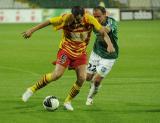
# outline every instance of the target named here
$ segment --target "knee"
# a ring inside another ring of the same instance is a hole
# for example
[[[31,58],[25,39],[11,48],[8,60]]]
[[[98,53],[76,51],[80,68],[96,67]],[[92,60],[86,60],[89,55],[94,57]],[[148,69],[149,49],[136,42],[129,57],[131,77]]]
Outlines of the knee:
[[[92,81],[93,81],[95,86],[98,87],[100,85],[103,78],[104,77],[97,76],[93,78]]]
[[[95,78],[91,80],[95,83],[101,83],[99,82],[103,79],[99,78]]]

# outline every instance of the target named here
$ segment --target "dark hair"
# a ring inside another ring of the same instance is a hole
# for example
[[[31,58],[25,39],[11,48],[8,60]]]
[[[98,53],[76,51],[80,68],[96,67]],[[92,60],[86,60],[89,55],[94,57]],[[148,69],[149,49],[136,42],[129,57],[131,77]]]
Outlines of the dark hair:
[[[72,6],[71,12],[74,16],[78,16],[79,15],[83,16],[84,14],[84,8],[83,8],[79,6],[74,6],[73,8]]]
[[[103,13],[104,13],[105,15],[106,11],[105,7],[99,6],[96,7],[92,10],[99,10]]]

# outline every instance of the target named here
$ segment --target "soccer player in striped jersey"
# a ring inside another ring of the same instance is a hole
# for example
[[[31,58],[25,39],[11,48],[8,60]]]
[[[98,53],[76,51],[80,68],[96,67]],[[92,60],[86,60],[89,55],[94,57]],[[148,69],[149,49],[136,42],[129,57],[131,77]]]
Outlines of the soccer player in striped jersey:
[[[93,16],[90,15],[85,13],[84,9],[78,6],[72,7],[71,14],[65,14],[61,16],[51,18],[48,20],[24,32],[23,35],[24,38],[29,38],[36,31],[49,25],[53,25],[53,27],[57,30],[63,29],[62,39],[59,46],[59,50],[57,54],[56,66],[53,72],[44,75],[41,80],[37,81],[34,85],[28,88],[22,96],[22,100],[25,102],[38,90],[41,88],[46,86],[50,82],[58,80],[63,74],[67,67],[71,67],[75,69],[77,79],[73,85],[69,93],[64,102],[64,107],[68,110],[73,112],[73,108],[71,104],[72,99],[79,93],[80,89],[84,82],[86,78],[86,67],[87,61],[86,48],[89,42],[91,34],[93,27],[101,34],[104,35],[104,40],[105,38],[106,43],[110,42],[109,36],[107,34],[104,29]],[[113,45],[110,45],[108,51],[109,52],[114,52],[114,50]]]
[[[106,31],[108,34],[112,44],[113,44],[115,51],[113,52],[108,52],[108,45],[104,40],[100,33],[96,30],[94,28],[94,32],[96,36],[96,37],[92,53],[91,53],[87,70],[87,81],[91,81],[91,84],[89,92],[87,98],[86,105],[92,105],[94,96],[96,95],[99,90],[101,83],[104,78],[110,71],[115,62],[115,61],[118,56],[118,47],[117,43],[118,39],[117,34],[117,22],[112,18],[108,16],[106,16],[106,11],[104,7],[99,6],[93,9],[93,14],[94,16],[98,21],[106,30]]]

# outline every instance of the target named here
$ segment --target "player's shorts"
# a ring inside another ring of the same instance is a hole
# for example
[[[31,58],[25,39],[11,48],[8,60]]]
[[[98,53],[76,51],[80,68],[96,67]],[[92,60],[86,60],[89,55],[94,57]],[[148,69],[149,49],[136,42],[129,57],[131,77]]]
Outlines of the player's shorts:
[[[91,56],[90,54],[89,62],[87,68],[87,73],[93,74],[98,73],[100,76],[105,77],[110,71],[115,62],[115,59],[106,59],[101,57],[92,51]]]
[[[74,69],[79,66],[85,64],[87,64],[87,55],[88,54],[84,53],[79,57],[73,59],[68,53],[61,49],[60,49],[57,54],[57,57],[56,64],[59,64],[65,67],[67,67],[71,69]]]

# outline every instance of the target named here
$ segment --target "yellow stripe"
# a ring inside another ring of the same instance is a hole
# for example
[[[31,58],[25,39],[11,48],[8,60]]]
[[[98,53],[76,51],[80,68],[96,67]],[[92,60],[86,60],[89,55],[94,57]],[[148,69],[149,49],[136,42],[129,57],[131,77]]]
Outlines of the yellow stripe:
[[[74,87],[76,90],[80,90],[81,87],[79,86],[75,83],[74,82]]]

